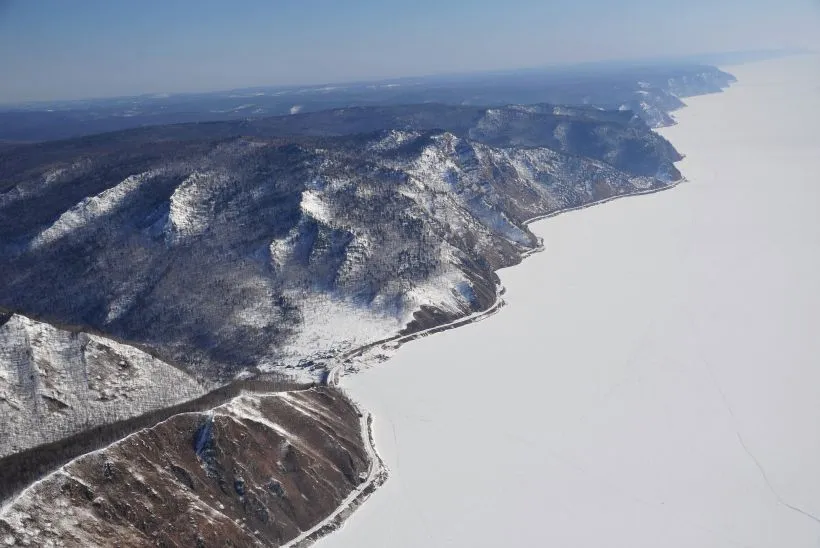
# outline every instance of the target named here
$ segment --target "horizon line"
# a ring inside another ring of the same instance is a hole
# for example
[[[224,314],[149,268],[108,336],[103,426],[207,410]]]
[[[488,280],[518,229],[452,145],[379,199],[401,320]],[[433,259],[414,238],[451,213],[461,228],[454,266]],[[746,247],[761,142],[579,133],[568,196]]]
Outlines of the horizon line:
[[[32,107],[98,101],[112,101],[139,98],[159,99],[184,96],[204,95],[257,90],[275,90],[279,91],[300,88],[312,89],[329,86],[342,87],[391,83],[415,79],[425,80],[439,78],[460,78],[474,76],[509,74],[566,69],[578,67],[622,65],[636,67],[647,67],[665,64],[703,64],[717,67],[721,64],[740,64],[764,60],[784,56],[819,53],[809,48],[777,48],[773,49],[741,50],[698,53],[658,57],[617,58],[582,61],[560,62],[528,67],[485,69],[459,72],[449,71],[383,78],[307,83],[296,83],[226,87],[196,91],[182,91],[174,92],[160,91],[120,95],[92,96],[82,98],[0,102],[0,110],[7,111],[30,109]],[[718,62],[719,57],[740,57],[734,62]]]

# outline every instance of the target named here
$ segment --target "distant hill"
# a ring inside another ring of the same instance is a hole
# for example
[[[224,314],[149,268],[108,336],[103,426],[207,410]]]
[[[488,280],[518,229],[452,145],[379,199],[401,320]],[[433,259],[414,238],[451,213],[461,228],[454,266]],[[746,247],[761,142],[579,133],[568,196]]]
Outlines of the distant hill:
[[[680,97],[718,91],[733,81],[731,76],[707,65],[669,61],[669,64],[646,64],[642,65],[602,63],[534,70],[401,79],[386,81],[317,86],[243,89],[222,92],[149,96],[31,104],[0,109],[0,139],[20,141],[41,141],[74,137],[143,126],[206,121],[250,119],[355,106],[388,106],[430,103],[467,106],[496,106],[543,103],[570,105],[588,105],[612,110],[625,109],[633,111],[654,127],[674,123],[669,113],[682,105]]]

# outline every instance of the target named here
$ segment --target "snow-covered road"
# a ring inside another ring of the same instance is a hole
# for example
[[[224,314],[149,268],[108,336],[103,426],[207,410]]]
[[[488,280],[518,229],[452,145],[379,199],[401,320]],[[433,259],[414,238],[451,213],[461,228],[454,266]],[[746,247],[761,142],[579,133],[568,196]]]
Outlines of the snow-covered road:
[[[598,547],[816,547],[820,541],[820,295],[820,183],[820,58],[805,56],[728,68],[740,79],[727,93],[690,99],[678,126],[662,131],[687,157],[679,166],[689,181],[668,192],[631,198],[541,221],[532,227],[545,240],[546,250],[501,273],[508,305],[489,320],[420,339],[402,347],[391,360],[341,381],[347,391],[374,415],[376,446],[391,472],[389,481],[339,530],[319,542],[321,547],[515,546]]]

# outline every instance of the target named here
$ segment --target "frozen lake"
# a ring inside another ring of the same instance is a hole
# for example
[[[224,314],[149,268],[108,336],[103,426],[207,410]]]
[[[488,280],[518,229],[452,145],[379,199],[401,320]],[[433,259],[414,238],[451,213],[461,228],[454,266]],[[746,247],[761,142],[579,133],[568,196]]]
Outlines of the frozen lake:
[[[687,157],[679,166],[690,181],[664,193],[629,198],[539,222],[533,230],[545,238],[547,250],[501,273],[509,306],[488,320],[409,343],[391,360],[361,374],[345,377],[342,385],[375,416],[376,444],[391,471],[391,478],[340,530],[318,543],[324,548],[451,546],[658,547],[817,547],[820,543],[820,172],[820,58],[796,57],[728,68],[740,81],[726,93],[691,99],[678,116],[680,125],[662,131]]]

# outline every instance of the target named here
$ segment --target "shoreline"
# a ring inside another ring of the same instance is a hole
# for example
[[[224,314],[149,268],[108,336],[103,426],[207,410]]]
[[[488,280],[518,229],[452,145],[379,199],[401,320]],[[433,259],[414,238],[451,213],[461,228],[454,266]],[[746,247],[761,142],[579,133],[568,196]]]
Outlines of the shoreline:
[[[525,226],[532,224],[539,221],[558,216],[562,214],[578,211],[608,203],[619,199],[633,197],[648,195],[672,189],[683,183],[689,182],[686,177],[682,177],[658,187],[638,191],[629,193],[618,194],[582,205],[565,208],[546,214],[537,216],[524,222]],[[525,257],[536,252],[541,251],[541,248],[527,253]],[[680,163],[685,157],[675,163]]]
[[[502,298],[506,290],[500,282],[496,287],[496,299],[488,308],[474,312],[466,316],[416,332],[403,335],[399,334],[366,344],[346,352],[336,359],[339,363],[329,368],[325,374],[322,383],[330,386],[338,386],[344,373],[346,364],[353,358],[359,357],[380,346],[387,351],[397,351],[402,345],[417,339],[480,321],[500,311],[507,304]],[[581,205],[561,209],[545,214],[536,216],[524,221],[523,226],[528,226],[537,222],[568,213],[602,205],[620,199],[649,195],[672,189],[688,181],[684,176],[674,181],[656,187],[635,192],[614,195]],[[535,248],[520,252],[520,262],[492,271],[496,273],[502,270],[519,266],[527,258],[546,249],[542,238],[539,238],[539,243]]]
[[[462,318],[412,334],[400,335],[365,345],[346,354],[338,364],[329,369],[325,377],[326,386],[342,388],[341,381],[348,371],[344,368],[351,358],[360,356],[368,351],[380,346],[385,350],[395,352],[403,345],[414,340],[485,320],[499,312],[507,304],[503,297],[507,289],[500,282],[496,287],[496,298],[492,305],[485,310],[476,312]],[[313,529],[318,535],[292,540],[282,547],[303,548],[342,528],[346,522],[372,494],[388,480],[390,475],[389,469],[379,455],[373,436],[372,424],[374,420],[372,413],[367,413],[367,438],[372,449],[382,468],[378,481],[367,486],[367,492],[363,491],[348,502],[341,505],[327,518]],[[663,186],[626,194],[620,194],[579,206],[558,210],[547,214],[534,217],[524,222],[525,226],[556,216],[605,204],[618,199],[648,195],[672,189],[688,181],[684,176]],[[513,265],[499,269],[514,268],[522,264],[526,258],[547,249],[540,237],[538,246],[521,254],[521,261]],[[347,397],[361,410],[362,405],[346,392]],[[389,361],[389,357],[381,361]]]
[[[42,481],[63,469],[65,465],[82,456],[98,452],[144,430],[155,427],[176,415],[204,411],[224,403],[245,392],[257,394],[307,390],[318,384],[342,391],[362,414],[362,437],[371,460],[371,469],[364,486],[355,490],[344,503],[307,532],[283,545],[300,547],[309,545],[343,526],[346,521],[389,477],[389,470],[378,453],[373,434],[373,415],[361,411],[361,405],[343,391],[340,385],[342,377],[351,371],[346,368],[354,358],[358,358],[377,348],[392,355],[380,358],[380,362],[387,360],[403,345],[418,339],[481,321],[495,315],[507,304],[503,297],[507,289],[498,282],[495,299],[489,307],[456,319],[409,334],[398,334],[349,350],[333,360],[336,364],[327,370],[318,383],[295,383],[298,387],[271,390],[270,383],[258,379],[238,380],[218,387],[197,398],[115,423],[95,427],[94,442],[89,444],[89,432],[82,432],[52,443],[38,446],[0,459],[0,464],[6,475],[12,474],[15,480],[0,482],[4,488],[0,493],[0,515],[4,514],[17,498]],[[639,191],[617,194],[577,206],[563,208],[525,220],[522,225],[527,227],[536,222],[570,212],[582,210],[623,198],[652,194],[673,188],[687,179],[682,177],[674,181]],[[526,258],[545,250],[543,238],[539,238],[537,247],[520,252],[519,262],[493,271],[494,273],[520,265]],[[46,464],[37,464],[37,471],[18,471],[42,454],[47,455]],[[79,326],[70,326],[74,330],[81,330]]]
[[[408,348],[389,366],[342,381],[374,413],[381,451],[396,476],[358,517],[322,547],[415,546],[438,542],[463,545],[598,545],[602,542],[639,546],[813,545],[817,537],[817,488],[820,478],[814,466],[818,437],[811,428],[819,414],[811,387],[817,385],[811,329],[819,320],[816,296],[810,292],[819,262],[803,252],[817,237],[817,223],[811,207],[817,192],[810,175],[818,161],[809,153],[816,138],[804,121],[806,113],[816,113],[817,97],[808,93],[817,79],[804,62],[780,62],[744,67],[736,90],[724,99],[693,98],[675,126],[658,132],[687,154],[678,166],[688,180],[709,192],[688,185],[677,194],[644,202],[631,202],[537,226],[551,253],[534,260],[535,267],[502,275],[513,308],[496,322]],[[531,219],[527,224],[622,197],[615,197]],[[527,379],[516,392],[504,394],[502,379]]]
[[[343,526],[347,519],[363,504],[367,501],[374,492],[386,482],[389,476],[389,470],[377,450],[373,434],[373,419],[370,413],[364,412],[360,421],[366,450],[371,461],[367,479],[350,494],[333,512],[310,529],[282,545],[282,548],[304,548],[313,544],[320,539],[334,532]],[[349,401],[361,412],[361,407],[349,395],[345,394]]]
[[[140,432],[157,426],[177,415],[204,411],[224,403],[245,392],[262,395],[269,393],[309,390],[317,384],[340,390],[362,414],[362,437],[371,460],[371,469],[363,487],[358,488],[329,515],[309,530],[283,545],[298,548],[311,545],[323,537],[341,528],[350,516],[382,485],[389,479],[389,470],[378,452],[373,435],[373,416],[362,408],[340,385],[342,377],[349,372],[346,368],[352,360],[376,349],[392,353],[411,341],[481,321],[495,315],[507,304],[503,297],[507,290],[500,282],[496,287],[496,298],[489,307],[443,324],[405,335],[399,334],[363,345],[341,355],[319,383],[295,383],[294,387],[271,390],[273,382],[253,379],[235,381],[217,388],[197,398],[122,421],[96,427],[91,450],[80,446],[89,443],[89,432],[82,432],[64,439],[0,459],[0,467],[5,475],[12,474],[15,481],[0,481],[4,488],[0,493],[0,517],[21,496],[31,488],[58,472],[75,459],[101,451]],[[524,226],[559,215],[600,205],[623,198],[652,194],[673,188],[687,179],[683,178],[647,190],[615,195],[578,206],[558,210],[526,220]],[[494,271],[519,266],[527,258],[546,249],[540,237],[538,246],[521,252],[518,263]],[[48,456],[46,464],[38,464],[35,472],[18,471],[42,453]],[[378,361],[387,361],[391,355]],[[127,433],[119,436],[124,429]]]

